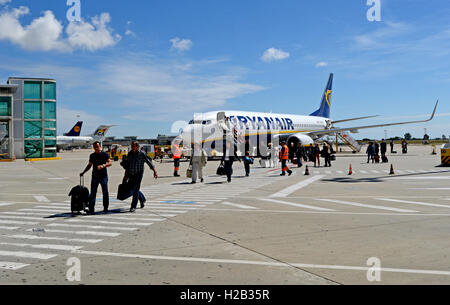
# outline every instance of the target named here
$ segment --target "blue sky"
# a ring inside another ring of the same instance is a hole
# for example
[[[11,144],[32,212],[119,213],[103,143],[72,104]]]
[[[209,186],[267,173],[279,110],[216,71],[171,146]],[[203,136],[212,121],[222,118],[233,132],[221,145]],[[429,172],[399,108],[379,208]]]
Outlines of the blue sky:
[[[369,22],[366,17],[367,9],[366,0],[337,1],[333,0],[307,1],[294,0],[274,1],[263,0],[127,1],[81,0],[81,22],[68,23],[66,0],[0,0],[0,81],[4,84],[9,76],[52,77],[58,81],[58,133],[68,132],[79,116],[85,121],[84,134],[88,134],[99,124],[117,124],[110,134],[118,137],[133,135],[148,139],[159,134],[169,134],[172,123],[179,120],[189,120],[193,113],[221,109],[310,114],[318,108],[329,73],[335,73],[332,116],[336,120],[352,117],[379,114],[378,118],[355,124],[377,124],[392,121],[426,118],[431,112],[437,98],[441,100],[436,120],[427,124],[387,128],[389,137],[409,132],[418,137],[423,136],[425,127],[433,138],[450,134],[450,24],[449,20],[450,6],[443,0],[381,0],[382,22]],[[384,137],[384,128],[363,131],[356,137]]]

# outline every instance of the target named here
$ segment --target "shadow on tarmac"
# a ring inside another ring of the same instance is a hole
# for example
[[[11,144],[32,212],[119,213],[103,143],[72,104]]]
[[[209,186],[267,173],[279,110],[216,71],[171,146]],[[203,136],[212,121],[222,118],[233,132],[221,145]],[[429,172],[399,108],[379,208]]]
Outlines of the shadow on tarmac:
[[[81,212],[76,214],[68,213],[64,213],[52,215],[45,217],[45,219],[64,218],[75,218],[80,217],[99,216],[103,215],[120,214],[128,214],[130,213],[129,210],[125,209],[115,209],[113,210],[109,210],[109,212],[108,213],[102,212],[98,212],[93,215],[82,213]]]

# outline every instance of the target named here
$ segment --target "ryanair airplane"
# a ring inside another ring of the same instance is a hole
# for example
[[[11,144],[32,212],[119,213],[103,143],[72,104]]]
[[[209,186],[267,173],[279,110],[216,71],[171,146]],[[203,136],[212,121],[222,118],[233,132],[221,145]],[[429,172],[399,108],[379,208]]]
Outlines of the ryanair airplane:
[[[282,140],[289,144],[292,143],[305,145],[312,145],[317,140],[327,135],[332,135],[341,134],[347,132],[358,133],[360,129],[364,129],[409,124],[429,122],[434,118],[438,104],[437,102],[430,119],[421,121],[416,121],[400,122],[376,125],[359,126],[342,128],[335,127],[336,124],[346,122],[372,118],[373,116],[346,119],[334,121],[330,117],[331,102],[332,96],[333,74],[331,74],[327,83],[319,109],[308,116],[289,114],[282,114],[234,111],[219,111],[200,114],[194,116],[194,120],[190,121],[188,126],[184,128],[181,134],[181,139],[185,145],[196,143],[212,143],[213,148],[218,147],[217,142],[225,140],[224,136],[244,139],[254,143],[268,143]]]

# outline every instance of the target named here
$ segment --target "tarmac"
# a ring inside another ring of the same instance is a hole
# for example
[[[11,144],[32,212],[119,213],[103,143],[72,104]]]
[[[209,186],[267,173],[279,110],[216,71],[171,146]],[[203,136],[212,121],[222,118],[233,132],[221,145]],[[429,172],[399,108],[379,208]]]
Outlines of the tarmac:
[[[308,162],[310,176],[305,176],[305,168],[294,168],[292,177],[280,177],[280,169],[262,168],[257,164],[253,165],[251,177],[245,178],[243,164],[235,163],[232,184],[226,183],[226,178],[214,175],[219,162],[209,162],[205,170],[205,183],[191,184],[185,175],[188,163],[182,162],[181,178],[173,178],[173,163],[168,160],[155,164],[160,176],[158,180],[153,179],[152,172],[147,167],[142,189],[147,199],[146,207],[129,214],[130,201],[121,202],[114,199],[124,172],[117,161],[109,170],[111,206],[112,213],[103,214],[101,192],[99,188],[96,216],[71,216],[69,192],[79,181],[79,174],[87,165],[89,149],[62,153],[60,161],[0,163],[0,284],[126,284],[178,285],[333,285],[450,284],[450,168],[440,167],[440,155],[431,155],[431,146],[410,146],[408,155],[388,155],[389,164],[368,164],[365,154],[339,154],[331,168],[315,167]],[[70,281],[73,269],[72,261],[80,262],[80,281]],[[86,186],[90,185],[90,174],[86,174]],[[389,175],[392,163],[396,175]],[[352,164],[353,175],[347,175]]]

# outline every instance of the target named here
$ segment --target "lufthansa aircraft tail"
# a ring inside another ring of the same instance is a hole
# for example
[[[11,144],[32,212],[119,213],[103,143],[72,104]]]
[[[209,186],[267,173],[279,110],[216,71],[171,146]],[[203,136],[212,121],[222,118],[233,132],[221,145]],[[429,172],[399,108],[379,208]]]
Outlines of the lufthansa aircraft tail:
[[[311,116],[330,118],[331,99],[332,95],[332,90],[333,80],[334,74],[330,74],[330,75],[322,100],[320,108],[318,110],[311,114]]]
[[[72,129],[69,133],[63,135],[66,136],[70,136],[75,137],[80,136],[81,131],[83,123],[82,121],[79,121]]]

